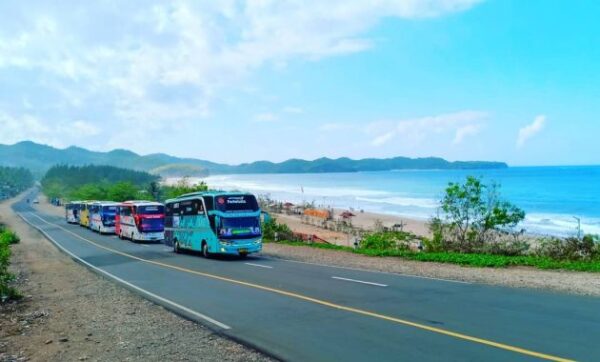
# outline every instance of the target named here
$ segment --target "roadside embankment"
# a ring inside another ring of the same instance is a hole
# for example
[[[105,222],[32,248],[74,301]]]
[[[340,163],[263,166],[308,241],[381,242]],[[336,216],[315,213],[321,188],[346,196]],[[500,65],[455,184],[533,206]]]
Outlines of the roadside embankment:
[[[21,236],[21,243],[13,246],[12,272],[17,275],[17,287],[25,297],[21,301],[0,305],[0,361],[74,361],[81,360],[104,361],[181,361],[202,359],[208,361],[262,361],[270,358],[221,336],[198,324],[184,319],[87,270],[59,251],[40,234],[22,221],[9,207],[14,199],[0,204],[0,220]],[[41,198],[39,206],[60,214],[61,209],[47,204]]]
[[[600,278],[598,273],[578,272],[555,270],[541,270],[528,267],[493,268],[485,268],[465,267],[457,265],[406,260],[394,257],[374,257],[352,253],[347,251],[321,249],[308,246],[295,246],[278,243],[265,243],[263,250],[263,255],[277,258],[313,263],[394,273],[413,275],[431,278],[437,278],[512,287],[542,289],[575,294],[600,296]]]

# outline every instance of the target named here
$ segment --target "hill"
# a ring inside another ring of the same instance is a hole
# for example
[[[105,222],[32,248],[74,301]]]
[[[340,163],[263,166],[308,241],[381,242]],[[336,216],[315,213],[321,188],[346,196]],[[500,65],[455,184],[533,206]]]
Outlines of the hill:
[[[331,159],[327,158],[322,158],[311,161],[296,159],[292,159],[279,163],[264,161],[234,165],[221,164],[203,160],[188,158],[180,158],[160,153],[142,156],[127,150],[119,149],[108,152],[97,152],[78,147],[72,146],[65,149],[58,149],[50,146],[38,144],[30,141],[25,141],[10,145],[0,145],[0,166],[24,167],[29,169],[40,177],[51,167],[58,164],[77,165],[117,165],[121,167],[141,171],[151,172],[167,177],[171,175],[184,176],[186,170],[195,174],[189,176],[215,174],[254,173],[316,173],[339,172],[380,171],[403,169],[467,169],[502,168],[508,167],[507,163],[497,162],[473,161],[461,161],[451,162],[437,157],[417,158],[398,157],[383,159],[376,159],[372,158],[357,160],[346,158]]]

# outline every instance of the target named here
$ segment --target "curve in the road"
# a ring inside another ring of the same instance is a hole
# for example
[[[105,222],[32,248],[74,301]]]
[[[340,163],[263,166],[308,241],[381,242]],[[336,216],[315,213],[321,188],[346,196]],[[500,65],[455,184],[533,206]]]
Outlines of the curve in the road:
[[[532,357],[553,361],[572,361],[569,359],[534,351],[519,347],[506,344],[445,329],[426,325],[408,320],[347,306],[289,291],[221,276],[214,274],[203,272],[152,260],[142,258],[128,253],[105,246],[84,237],[67,229],[60,225],[48,221],[33,212],[30,214],[45,223],[61,229],[77,238],[107,251],[142,262],[191,274],[257,289],[339,310],[360,315],[387,321],[466,341],[488,346]],[[228,326],[209,317],[190,310],[191,314],[196,314],[201,318],[226,329]],[[82,260],[87,265],[102,272],[102,270]],[[135,288],[137,287],[125,281],[118,280]],[[72,256],[75,256],[62,247],[60,248]],[[26,222],[28,220],[20,214]],[[155,295],[156,298],[164,299],[160,297]],[[28,222],[31,226],[36,226]],[[165,299],[165,302],[171,302]]]

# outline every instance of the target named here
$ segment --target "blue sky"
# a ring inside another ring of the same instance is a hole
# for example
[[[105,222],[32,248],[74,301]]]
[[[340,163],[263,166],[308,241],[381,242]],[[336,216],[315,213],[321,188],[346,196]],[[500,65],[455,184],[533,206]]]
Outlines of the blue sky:
[[[600,156],[596,144],[600,129],[600,2],[592,1],[431,0],[347,1],[320,2],[278,1],[183,1],[67,3],[57,5],[42,1],[3,2],[0,9],[0,143],[12,143],[27,139],[60,147],[76,145],[98,150],[126,148],[143,154],[161,152],[222,162],[237,163],[264,159],[278,161],[290,158],[349,157],[438,156],[453,160],[502,160],[514,165],[599,164]]]

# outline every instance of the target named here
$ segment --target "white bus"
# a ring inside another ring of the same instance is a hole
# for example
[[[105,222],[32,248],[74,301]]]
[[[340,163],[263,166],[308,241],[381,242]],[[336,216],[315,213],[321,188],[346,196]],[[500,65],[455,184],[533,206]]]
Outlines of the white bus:
[[[67,223],[78,224],[79,222],[81,201],[73,201],[66,204],[65,205],[65,218],[67,222]]]
[[[116,219],[116,234],[122,239],[129,239],[133,241],[158,241],[164,239],[164,229],[165,209],[164,205],[156,202],[146,201],[127,201],[120,204],[118,213]]]
[[[119,204],[115,202],[101,201],[92,203],[89,207],[89,219],[90,217],[89,228],[93,231],[95,231],[101,234],[115,234],[115,218]]]

